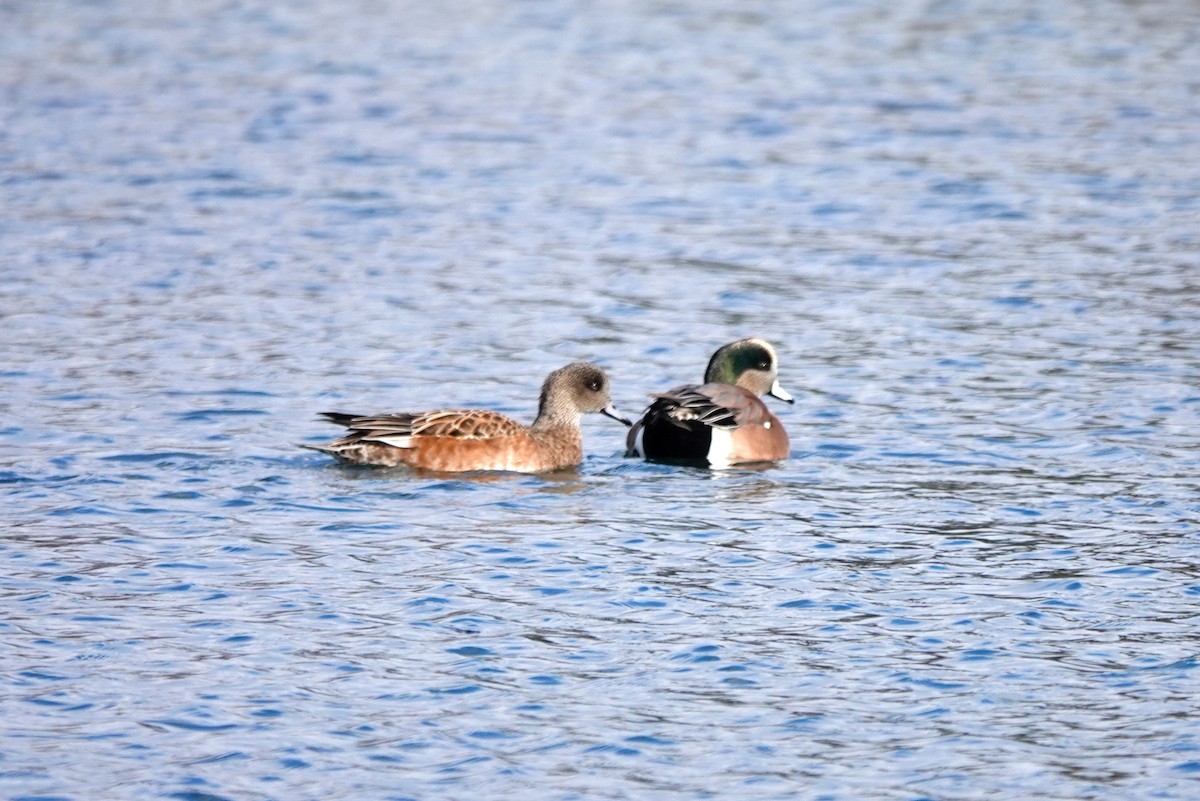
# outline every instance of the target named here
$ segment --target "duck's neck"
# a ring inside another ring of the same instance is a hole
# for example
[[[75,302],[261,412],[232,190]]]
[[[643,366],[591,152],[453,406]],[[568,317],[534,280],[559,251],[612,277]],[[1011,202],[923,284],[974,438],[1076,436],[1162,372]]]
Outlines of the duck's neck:
[[[547,442],[556,442],[556,444],[573,445],[583,444],[583,433],[577,420],[573,425],[569,422],[547,422],[543,420],[535,420],[533,425],[528,428],[535,436],[535,438]]]
[[[553,429],[579,429],[582,416],[578,411],[572,408],[567,408],[560,404],[550,403],[547,393],[543,392],[539,402],[538,414],[530,429],[541,431]]]

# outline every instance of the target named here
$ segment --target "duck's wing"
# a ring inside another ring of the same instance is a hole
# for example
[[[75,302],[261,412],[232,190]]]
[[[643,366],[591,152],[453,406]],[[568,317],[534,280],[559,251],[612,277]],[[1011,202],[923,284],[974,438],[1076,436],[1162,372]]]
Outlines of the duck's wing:
[[[680,386],[666,392],[656,394],[647,415],[666,419],[675,424],[685,428],[696,423],[722,429],[733,429],[752,421],[745,418],[755,405],[762,405],[753,394],[739,387],[732,385],[712,383],[712,384]]]
[[[515,436],[527,431],[526,427],[509,417],[498,412],[483,410],[439,410],[422,413],[411,420],[412,435],[418,436],[453,437],[457,438],[488,439]]]
[[[356,444],[363,442],[377,442],[405,448],[412,447],[412,437],[448,437],[458,439],[489,439],[516,435],[525,431],[525,427],[505,415],[493,411],[443,409],[419,413],[394,413],[370,416],[363,416],[334,412],[321,413],[324,418],[350,429],[348,433],[334,442],[332,446]]]

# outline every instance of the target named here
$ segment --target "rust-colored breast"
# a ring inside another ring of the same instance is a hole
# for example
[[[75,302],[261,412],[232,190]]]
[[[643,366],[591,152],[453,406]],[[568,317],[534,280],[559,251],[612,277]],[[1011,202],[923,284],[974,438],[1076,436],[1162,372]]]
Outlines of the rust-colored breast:
[[[577,465],[582,461],[582,440],[577,430],[534,432],[523,428],[507,435],[486,438],[419,434],[413,436],[411,448],[397,450],[397,458],[410,467],[443,472],[492,471],[541,472]]]
[[[741,463],[784,460],[789,456],[790,444],[788,436],[782,424],[760,401],[762,408],[752,415],[753,419],[731,431],[731,441],[732,449],[729,460],[733,463]]]

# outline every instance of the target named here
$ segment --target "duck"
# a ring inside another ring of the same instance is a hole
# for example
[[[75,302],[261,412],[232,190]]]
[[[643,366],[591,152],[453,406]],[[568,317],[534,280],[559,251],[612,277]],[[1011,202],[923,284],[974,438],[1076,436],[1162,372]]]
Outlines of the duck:
[[[542,385],[536,419],[528,427],[500,412],[477,409],[438,409],[431,411],[363,415],[326,411],[319,416],[348,429],[347,433],[325,445],[306,447],[327,453],[343,464],[383,467],[405,467],[448,473],[483,471],[503,471],[525,473],[542,473],[578,466],[583,460],[581,421],[583,414],[599,412],[630,427],[631,421],[622,416],[611,401],[609,377],[601,367],[587,362],[574,362],[550,373]]]
[[[684,385],[650,396],[656,398],[629,431],[626,439],[627,455],[653,461],[700,464],[720,468],[741,464],[779,461],[788,458],[790,444],[785,428],[759,396],[769,395],[792,405],[794,398],[780,384],[778,378],[778,358],[774,347],[764,339],[752,337],[728,343],[715,351],[707,366],[702,384]]]

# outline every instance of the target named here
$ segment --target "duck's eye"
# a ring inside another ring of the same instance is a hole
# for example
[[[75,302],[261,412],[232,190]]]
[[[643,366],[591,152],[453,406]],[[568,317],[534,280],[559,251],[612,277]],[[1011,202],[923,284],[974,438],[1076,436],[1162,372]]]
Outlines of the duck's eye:
[[[601,382],[597,380],[592,380],[587,383],[588,388],[592,391],[599,391],[601,387]]]
[[[758,369],[763,370],[768,370],[770,367],[770,363],[766,360],[758,362]]]

